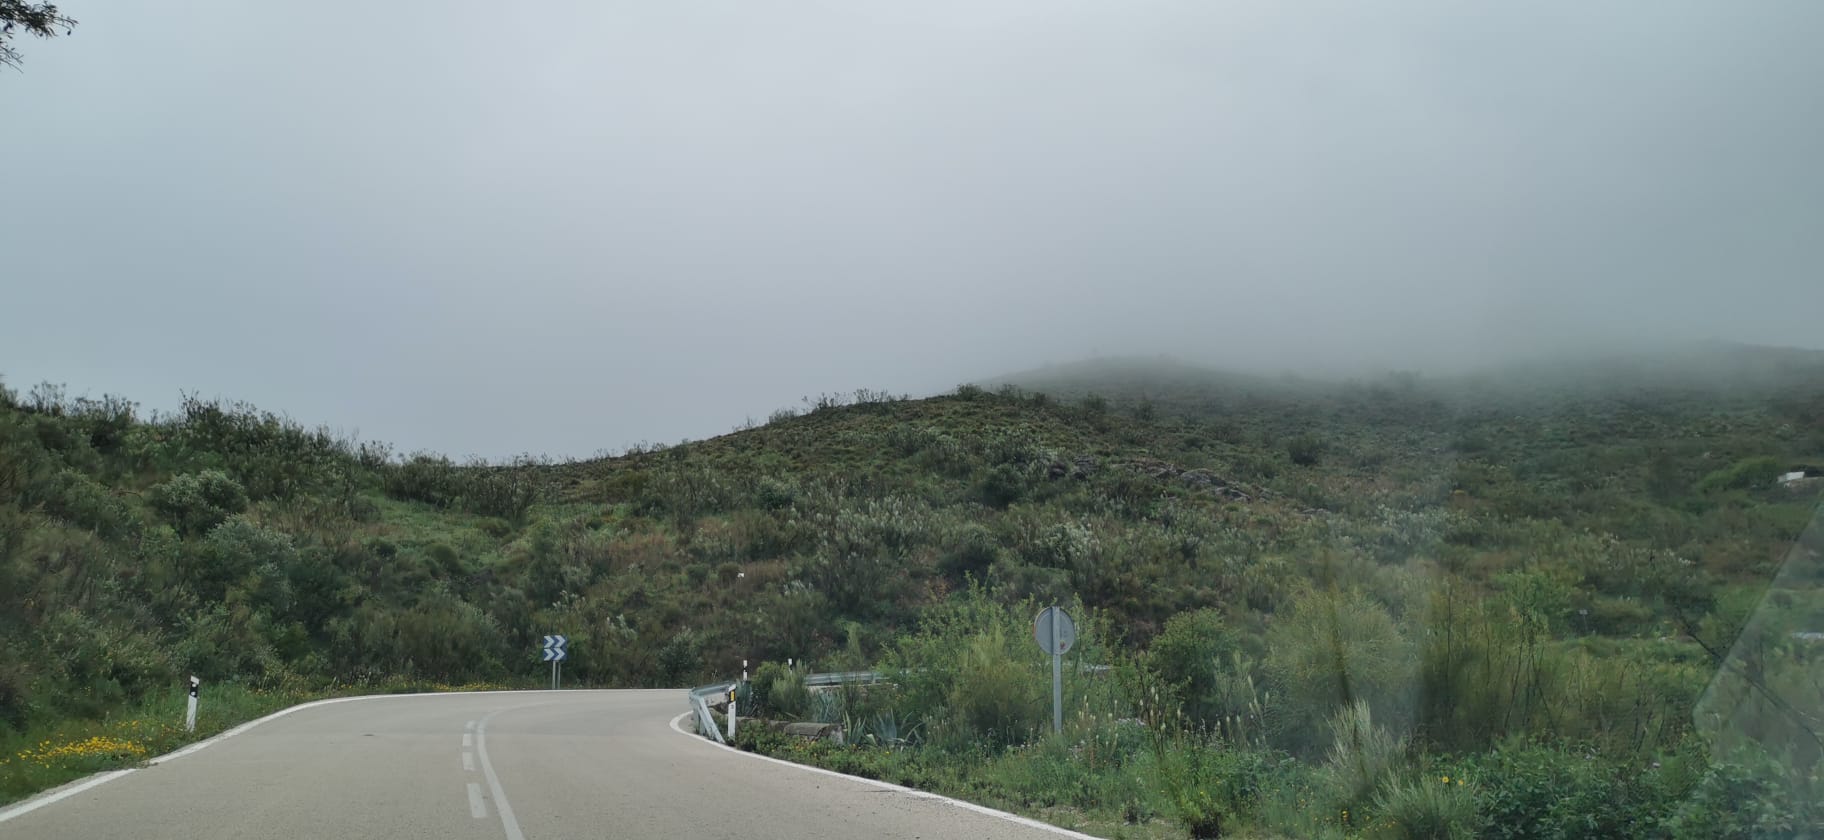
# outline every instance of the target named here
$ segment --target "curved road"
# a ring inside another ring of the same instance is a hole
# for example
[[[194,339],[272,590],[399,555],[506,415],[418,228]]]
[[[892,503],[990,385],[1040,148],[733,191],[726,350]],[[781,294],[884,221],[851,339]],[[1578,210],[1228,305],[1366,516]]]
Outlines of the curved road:
[[[145,768],[85,782],[0,811],[0,838],[119,838],[202,840],[257,837],[512,840],[732,837],[786,840],[826,838],[1007,838],[1021,840],[1083,835],[1012,819],[936,797],[737,753],[673,728],[672,723],[686,708],[683,691],[563,691],[384,696],[308,704],[196,749],[172,754]]]

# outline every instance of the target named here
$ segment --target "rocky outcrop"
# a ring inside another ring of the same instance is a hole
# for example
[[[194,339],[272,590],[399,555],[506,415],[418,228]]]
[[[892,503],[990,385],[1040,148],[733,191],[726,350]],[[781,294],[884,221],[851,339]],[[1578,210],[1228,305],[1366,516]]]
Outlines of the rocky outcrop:
[[[1226,500],[1245,503],[1263,497],[1263,491],[1227,479],[1207,469],[1195,469],[1187,470],[1175,464],[1156,460],[1139,460],[1123,463],[1123,467],[1163,482],[1176,482],[1197,491],[1207,493]]]

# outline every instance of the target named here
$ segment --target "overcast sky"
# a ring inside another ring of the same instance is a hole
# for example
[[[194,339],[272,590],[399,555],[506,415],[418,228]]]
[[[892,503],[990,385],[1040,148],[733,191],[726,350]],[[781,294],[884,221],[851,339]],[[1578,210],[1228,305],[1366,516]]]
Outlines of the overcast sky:
[[[80,25],[70,38],[18,41],[26,65],[0,79],[0,374],[17,390],[44,379],[169,409],[183,390],[238,399],[403,447],[496,457],[524,451],[579,456],[636,442],[708,437],[823,391],[935,392],[963,381],[1090,355],[1167,353],[1232,367],[1283,369],[1451,368],[1601,335],[1707,337],[1824,347],[1824,2],[1430,3],[950,1],[702,2],[387,0],[343,8],[285,0],[66,0]]]

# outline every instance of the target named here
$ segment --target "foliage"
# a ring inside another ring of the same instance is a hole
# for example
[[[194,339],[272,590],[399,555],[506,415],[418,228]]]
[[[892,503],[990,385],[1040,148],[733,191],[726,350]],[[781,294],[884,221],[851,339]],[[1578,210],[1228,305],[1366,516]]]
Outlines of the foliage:
[[[1375,790],[1403,765],[1407,756],[1407,743],[1384,727],[1374,723],[1369,703],[1364,700],[1357,700],[1338,710],[1329,722],[1332,744],[1318,775],[1334,801],[1341,809],[1360,808]]]
[[[9,42],[16,31],[22,30],[26,33],[42,38],[54,37],[61,32],[67,36],[76,24],[75,20],[61,13],[55,5],[48,3],[34,3],[27,0],[0,0],[0,65],[19,66],[22,57]]]
[[[1729,466],[1707,474],[1697,485],[1697,491],[1708,493],[1726,490],[1743,490],[1771,485],[1774,480],[1785,468],[1777,458],[1766,456],[1759,456],[1740,460]]]
[[[1476,836],[1479,825],[1476,787],[1462,778],[1447,775],[1391,779],[1374,797],[1373,808],[1387,826],[1386,835],[1403,840],[1468,840]]]
[[[245,489],[221,470],[205,470],[197,473],[179,475],[149,489],[147,499],[151,507],[181,534],[194,535],[206,533],[233,515],[245,511],[249,502]]]
[[[762,663],[752,680],[753,710],[752,714],[757,717],[793,720],[802,718],[809,709],[810,699],[800,671],[777,662]]]
[[[1219,611],[1213,608],[1179,613],[1168,620],[1163,630],[1149,645],[1147,662],[1173,690],[1177,704],[1195,721],[1206,726],[1218,726],[1238,710],[1231,708],[1221,684],[1225,669],[1231,665],[1234,654],[1238,652],[1239,642]]]
[[[1390,715],[1406,707],[1406,696],[1414,682],[1412,649],[1386,609],[1361,593],[1327,588],[1297,595],[1284,616],[1267,632],[1267,670],[1293,707],[1303,711],[1302,717],[1287,720],[1281,733],[1292,747],[1311,747],[1321,741],[1299,739],[1322,732],[1322,722],[1340,707],[1352,714],[1372,707]]]

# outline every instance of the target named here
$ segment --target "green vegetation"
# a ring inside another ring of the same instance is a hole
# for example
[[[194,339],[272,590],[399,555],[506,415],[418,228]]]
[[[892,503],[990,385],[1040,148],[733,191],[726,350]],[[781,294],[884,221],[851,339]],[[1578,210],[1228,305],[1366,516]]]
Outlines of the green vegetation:
[[[679,686],[734,674],[743,658],[760,662],[743,708],[844,724],[851,745],[800,744],[752,726],[745,745],[1124,836],[1775,836],[1819,830],[1815,702],[1801,706],[1819,651],[1791,634],[1824,628],[1815,555],[1767,587],[1815,510],[1816,486],[1779,487],[1768,468],[1824,460],[1824,364],[1813,358],[1713,348],[1686,378],[1631,362],[1557,378],[1536,374],[1429,382],[1414,375],[1340,384],[1236,378],[1162,366],[1051,370],[1035,392],[966,387],[938,399],[830,398],[729,436],[588,462],[461,465],[334,437],[249,408],[189,400],[176,416],[142,418],[124,401],[68,399],[52,388],[0,398],[0,743],[11,751],[110,734],[125,721],[181,716],[174,688],[191,672],[219,690],[301,696],[402,682],[537,684],[537,636],[562,631],[573,639],[565,676],[585,686]],[[1071,608],[1084,632],[1068,663],[1066,732],[1049,735],[1048,663],[1029,638],[1032,614],[1053,602]],[[879,667],[891,684],[834,693],[808,691],[787,657],[821,670]],[[52,781],[0,765],[0,796]],[[1744,660],[1737,637],[1768,642]]]

